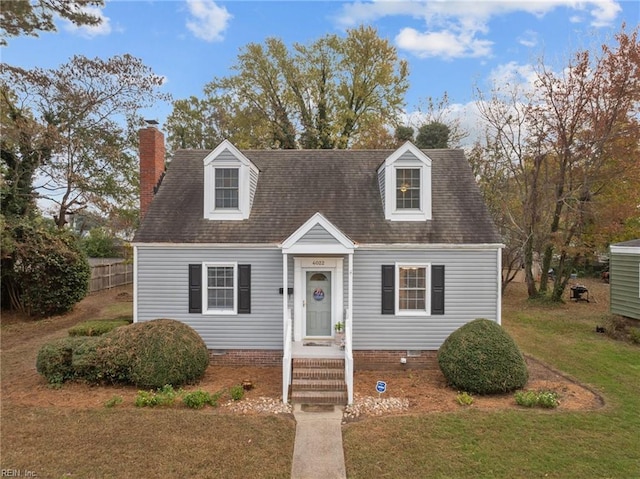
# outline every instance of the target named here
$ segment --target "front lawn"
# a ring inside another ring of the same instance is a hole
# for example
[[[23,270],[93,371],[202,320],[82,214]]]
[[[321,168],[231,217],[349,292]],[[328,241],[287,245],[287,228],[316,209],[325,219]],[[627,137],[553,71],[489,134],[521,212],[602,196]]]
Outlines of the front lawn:
[[[640,477],[640,347],[616,341],[594,331],[609,307],[605,287],[594,282],[590,288],[600,292],[591,303],[575,303],[553,306],[527,301],[522,287],[510,287],[504,301],[503,324],[524,352],[533,356],[589,385],[605,397],[606,406],[600,410],[576,413],[531,409],[496,411],[462,410],[453,413],[368,419],[348,426],[343,432],[348,478],[401,477],[458,478],[625,478]]]

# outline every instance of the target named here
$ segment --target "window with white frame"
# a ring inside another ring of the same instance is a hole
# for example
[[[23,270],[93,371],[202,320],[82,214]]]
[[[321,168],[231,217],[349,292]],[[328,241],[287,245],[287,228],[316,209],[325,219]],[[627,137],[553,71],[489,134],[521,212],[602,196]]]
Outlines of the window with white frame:
[[[427,314],[429,310],[429,265],[425,264],[398,264],[396,267],[396,304],[398,313],[421,314]]]
[[[205,300],[206,312],[211,313],[236,313],[236,303],[237,273],[235,264],[205,264],[205,276],[206,293]]]
[[[420,210],[421,206],[421,168],[396,168],[396,208],[399,210],[413,209]]]
[[[215,209],[239,209],[239,168],[215,168]]]

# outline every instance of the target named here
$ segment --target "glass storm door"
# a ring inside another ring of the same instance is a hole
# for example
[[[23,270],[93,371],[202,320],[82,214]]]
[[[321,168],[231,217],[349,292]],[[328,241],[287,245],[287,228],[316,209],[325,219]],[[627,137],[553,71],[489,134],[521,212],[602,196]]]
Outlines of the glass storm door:
[[[332,313],[331,294],[331,271],[306,271],[306,336],[331,336]]]

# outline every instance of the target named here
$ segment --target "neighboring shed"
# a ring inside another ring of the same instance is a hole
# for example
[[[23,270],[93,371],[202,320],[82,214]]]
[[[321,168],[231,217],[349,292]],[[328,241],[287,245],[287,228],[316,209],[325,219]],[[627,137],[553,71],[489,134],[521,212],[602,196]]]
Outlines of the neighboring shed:
[[[610,245],[610,308],[612,313],[636,319],[640,319],[640,239]]]

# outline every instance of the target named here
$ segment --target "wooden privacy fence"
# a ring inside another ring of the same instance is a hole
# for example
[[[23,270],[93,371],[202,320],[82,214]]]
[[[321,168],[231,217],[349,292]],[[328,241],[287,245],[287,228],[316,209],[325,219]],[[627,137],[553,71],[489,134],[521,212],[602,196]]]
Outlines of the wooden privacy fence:
[[[91,268],[90,292],[94,292],[112,288],[118,286],[133,283],[133,264],[129,261],[119,258],[90,258],[89,261]]]

